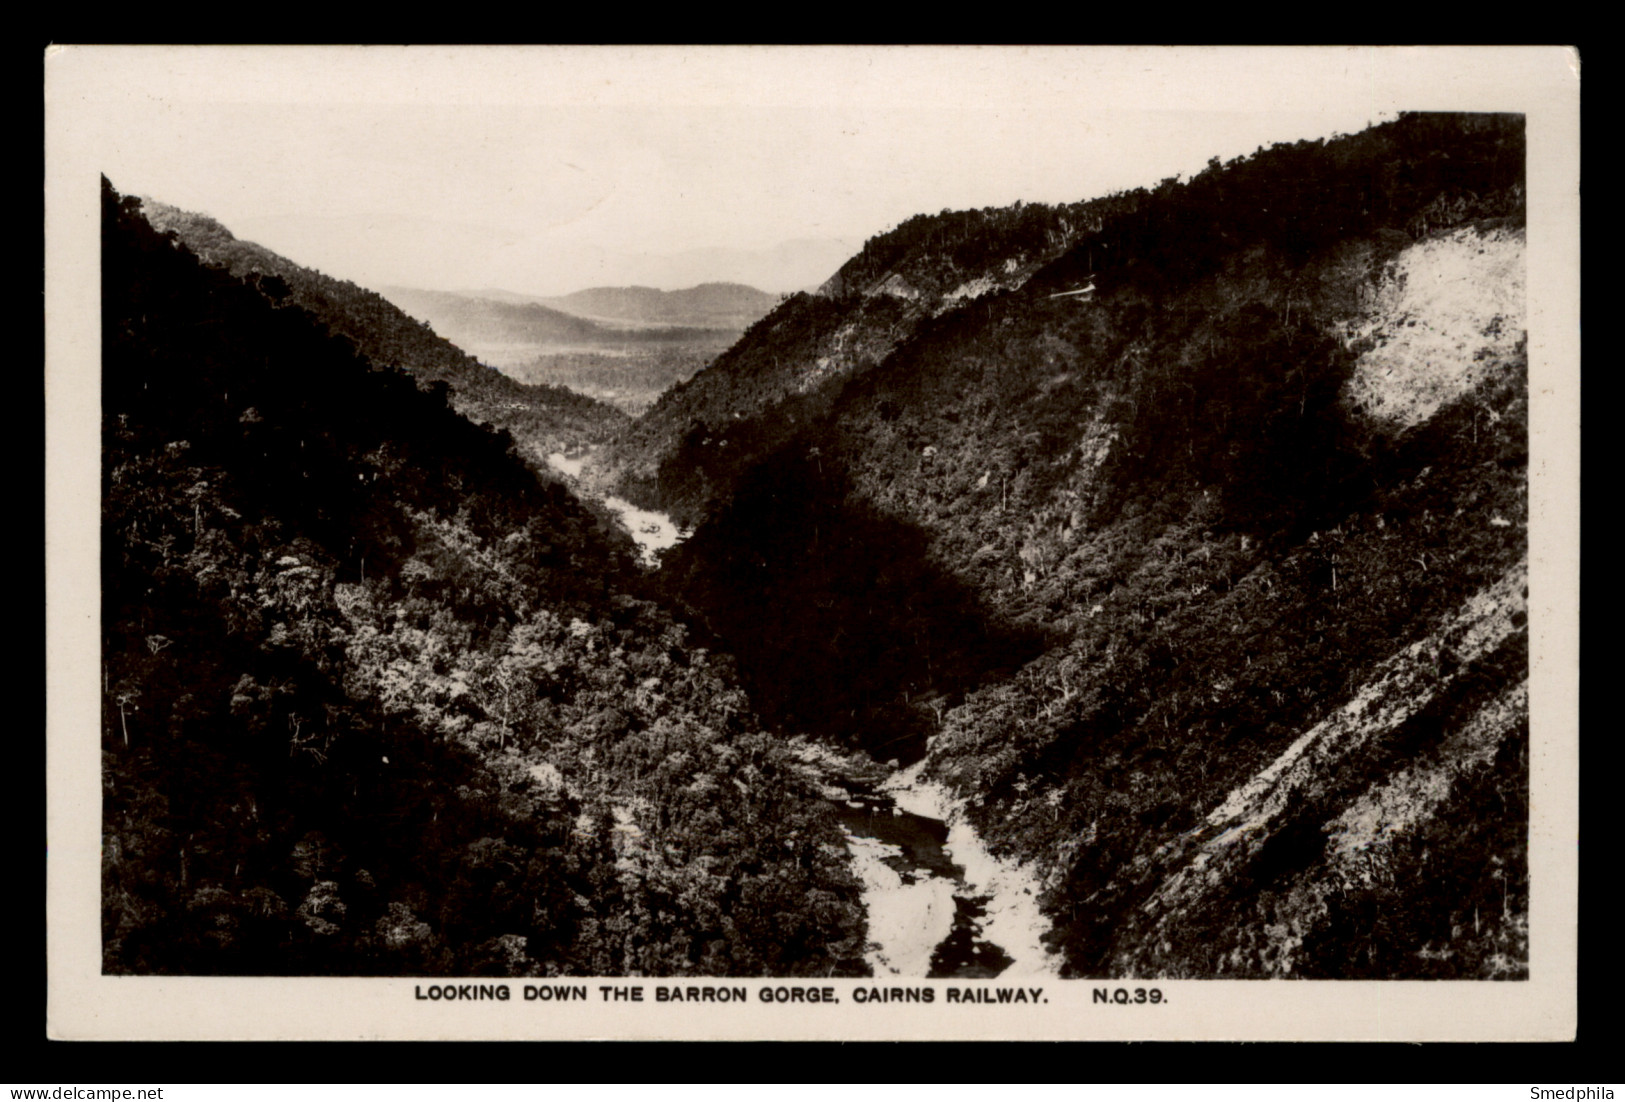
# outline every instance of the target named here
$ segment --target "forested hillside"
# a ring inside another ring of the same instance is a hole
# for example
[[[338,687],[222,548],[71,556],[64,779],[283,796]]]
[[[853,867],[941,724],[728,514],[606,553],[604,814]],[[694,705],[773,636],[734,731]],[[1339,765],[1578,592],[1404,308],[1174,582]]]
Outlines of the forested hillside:
[[[598,461],[629,499],[660,505],[686,524],[698,523],[712,501],[725,500],[742,474],[799,429],[824,415],[845,377],[871,369],[937,315],[966,309],[984,295],[1020,285],[1119,201],[1051,207],[1040,204],[916,217],[870,242],[816,293],[792,295],[748,330],[743,338],[700,375],[668,390]]]
[[[203,262],[218,265],[253,283],[274,299],[289,298],[335,332],[353,341],[361,353],[374,363],[399,367],[411,373],[423,387],[441,380],[449,385],[453,406],[471,421],[509,430],[528,457],[539,459],[553,452],[601,442],[621,427],[624,419],[616,409],[559,385],[524,385],[479,361],[378,293],[301,266],[251,242],[239,240],[218,221],[147,198],[142,200],[142,212],[159,231],[173,231]]]
[[[817,296],[798,296],[758,323],[734,349],[643,417],[609,460],[625,491],[702,526],[667,559],[665,583],[729,644],[763,714],[789,728],[823,732],[947,784],[986,841],[1038,869],[1065,969],[1075,975],[1520,977],[1527,972],[1527,449],[1522,118],[1410,114],[1357,135],[1277,147],[1159,186],[1068,208],[921,217],[872,242]]]
[[[275,279],[211,268],[104,184],[103,254],[103,969],[113,973],[516,975],[862,974],[863,915],[834,820],[774,739],[761,732],[726,660],[642,595],[628,537],[521,462],[508,435],[472,424],[449,406],[445,380],[421,390],[412,376],[372,359]]]

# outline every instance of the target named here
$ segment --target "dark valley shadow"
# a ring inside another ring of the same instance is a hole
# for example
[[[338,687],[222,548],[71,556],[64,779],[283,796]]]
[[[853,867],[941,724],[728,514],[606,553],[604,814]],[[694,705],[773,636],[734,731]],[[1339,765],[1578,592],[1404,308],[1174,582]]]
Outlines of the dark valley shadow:
[[[886,515],[853,494],[850,478],[840,464],[801,435],[747,474],[734,497],[668,558],[661,577],[669,596],[689,606],[734,656],[757,712],[782,729],[826,736],[866,750],[881,760],[917,761],[946,708],[984,680],[1008,676],[1046,648],[1042,632],[1001,622],[968,588],[928,560],[929,540],[924,530]]]

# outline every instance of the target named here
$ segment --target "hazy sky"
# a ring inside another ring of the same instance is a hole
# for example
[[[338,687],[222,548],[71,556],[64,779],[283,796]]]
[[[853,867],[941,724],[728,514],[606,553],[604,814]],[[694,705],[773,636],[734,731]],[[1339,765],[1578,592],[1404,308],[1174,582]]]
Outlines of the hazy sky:
[[[918,212],[1034,201],[1074,201],[1199,170],[1210,156],[1231,157],[1269,143],[1357,130],[1400,109],[1495,104],[1496,58],[1486,52],[1352,48],[1285,50],[1026,48],[222,48],[68,47],[69,63],[48,71],[48,103],[74,100],[79,140],[117,188],[213,215],[234,231],[303,263],[370,286],[495,287],[551,295],[602,283],[644,282],[673,288],[711,279],[744,278],[774,292],[818,283],[867,238]]]

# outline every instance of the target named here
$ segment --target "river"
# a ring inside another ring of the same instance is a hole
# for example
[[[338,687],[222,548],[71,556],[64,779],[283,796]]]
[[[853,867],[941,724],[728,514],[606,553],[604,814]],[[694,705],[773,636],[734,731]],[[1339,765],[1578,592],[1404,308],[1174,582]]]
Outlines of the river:
[[[954,862],[947,849],[949,829],[941,820],[909,813],[896,806],[891,796],[854,792],[849,799],[835,801],[864,893],[871,945],[866,959],[877,976],[989,978],[1000,974],[1013,963],[1007,952],[984,937],[987,897],[976,894],[966,883],[964,867]]]
[[[796,754],[820,781],[842,824],[855,871],[862,884],[869,929],[867,959],[876,977],[955,978],[1023,977],[1056,974],[1056,960],[1040,941],[1049,924],[1038,908],[1039,881],[1028,870],[987,850],[945,788],[923,779],[919,767],[892,773],[876,784],[857,782],[841,768],[839,757],[822,748],[800,742]],[[688,536],[668,517],[611,496],[602,499],[631,534],[646,566],[657,566],[660,553]],[[591,449],[570,454],[554,452],[546,457],[551,467],[579,481]]]
[[[665,514],[640,508],[616,496],[607,496],[601,499],[602,503],[614,513],[639,546],[641,562],[650,567],[658,565],[660,553],[674,546],[689,535]],[[573,479],[580,479],[591,449],[568,454],[555,452],[546,456],[549,466]]]
[[[800,756],[826,778],[821,785],[843,826],[855,871],[862,884],[869,929],[867,961],[877,977],[952,978],[1024,977],[1056,974],[1058,963],[1040,939],[1050,925],[1038,907],[1039,881],[1029,870],[989,852],[946,790],[921,778],[919,767],[893,774],[877,784],[828,779],[829,758],[817,748],[803,746]]]

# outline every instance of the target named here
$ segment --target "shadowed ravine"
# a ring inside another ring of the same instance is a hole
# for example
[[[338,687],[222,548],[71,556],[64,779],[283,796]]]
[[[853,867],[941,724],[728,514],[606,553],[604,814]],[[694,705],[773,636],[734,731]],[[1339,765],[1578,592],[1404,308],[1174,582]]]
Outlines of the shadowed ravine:
[[[736,659],[756,711],[782,732],[810,734],[864,750],[878,761],[896,760],[906,766],[920,759],[945,710],[978,685],[1008,675],[1044,650],[1044,634],[1034,628],[1008,624],[986,607],[975,592],[932,560],[926,531],[889,515],[857,493],[847,472],[805,441],[793,441],[750,473],[731,500],[663,558],[659,582],[673,604],[689,609]]]

